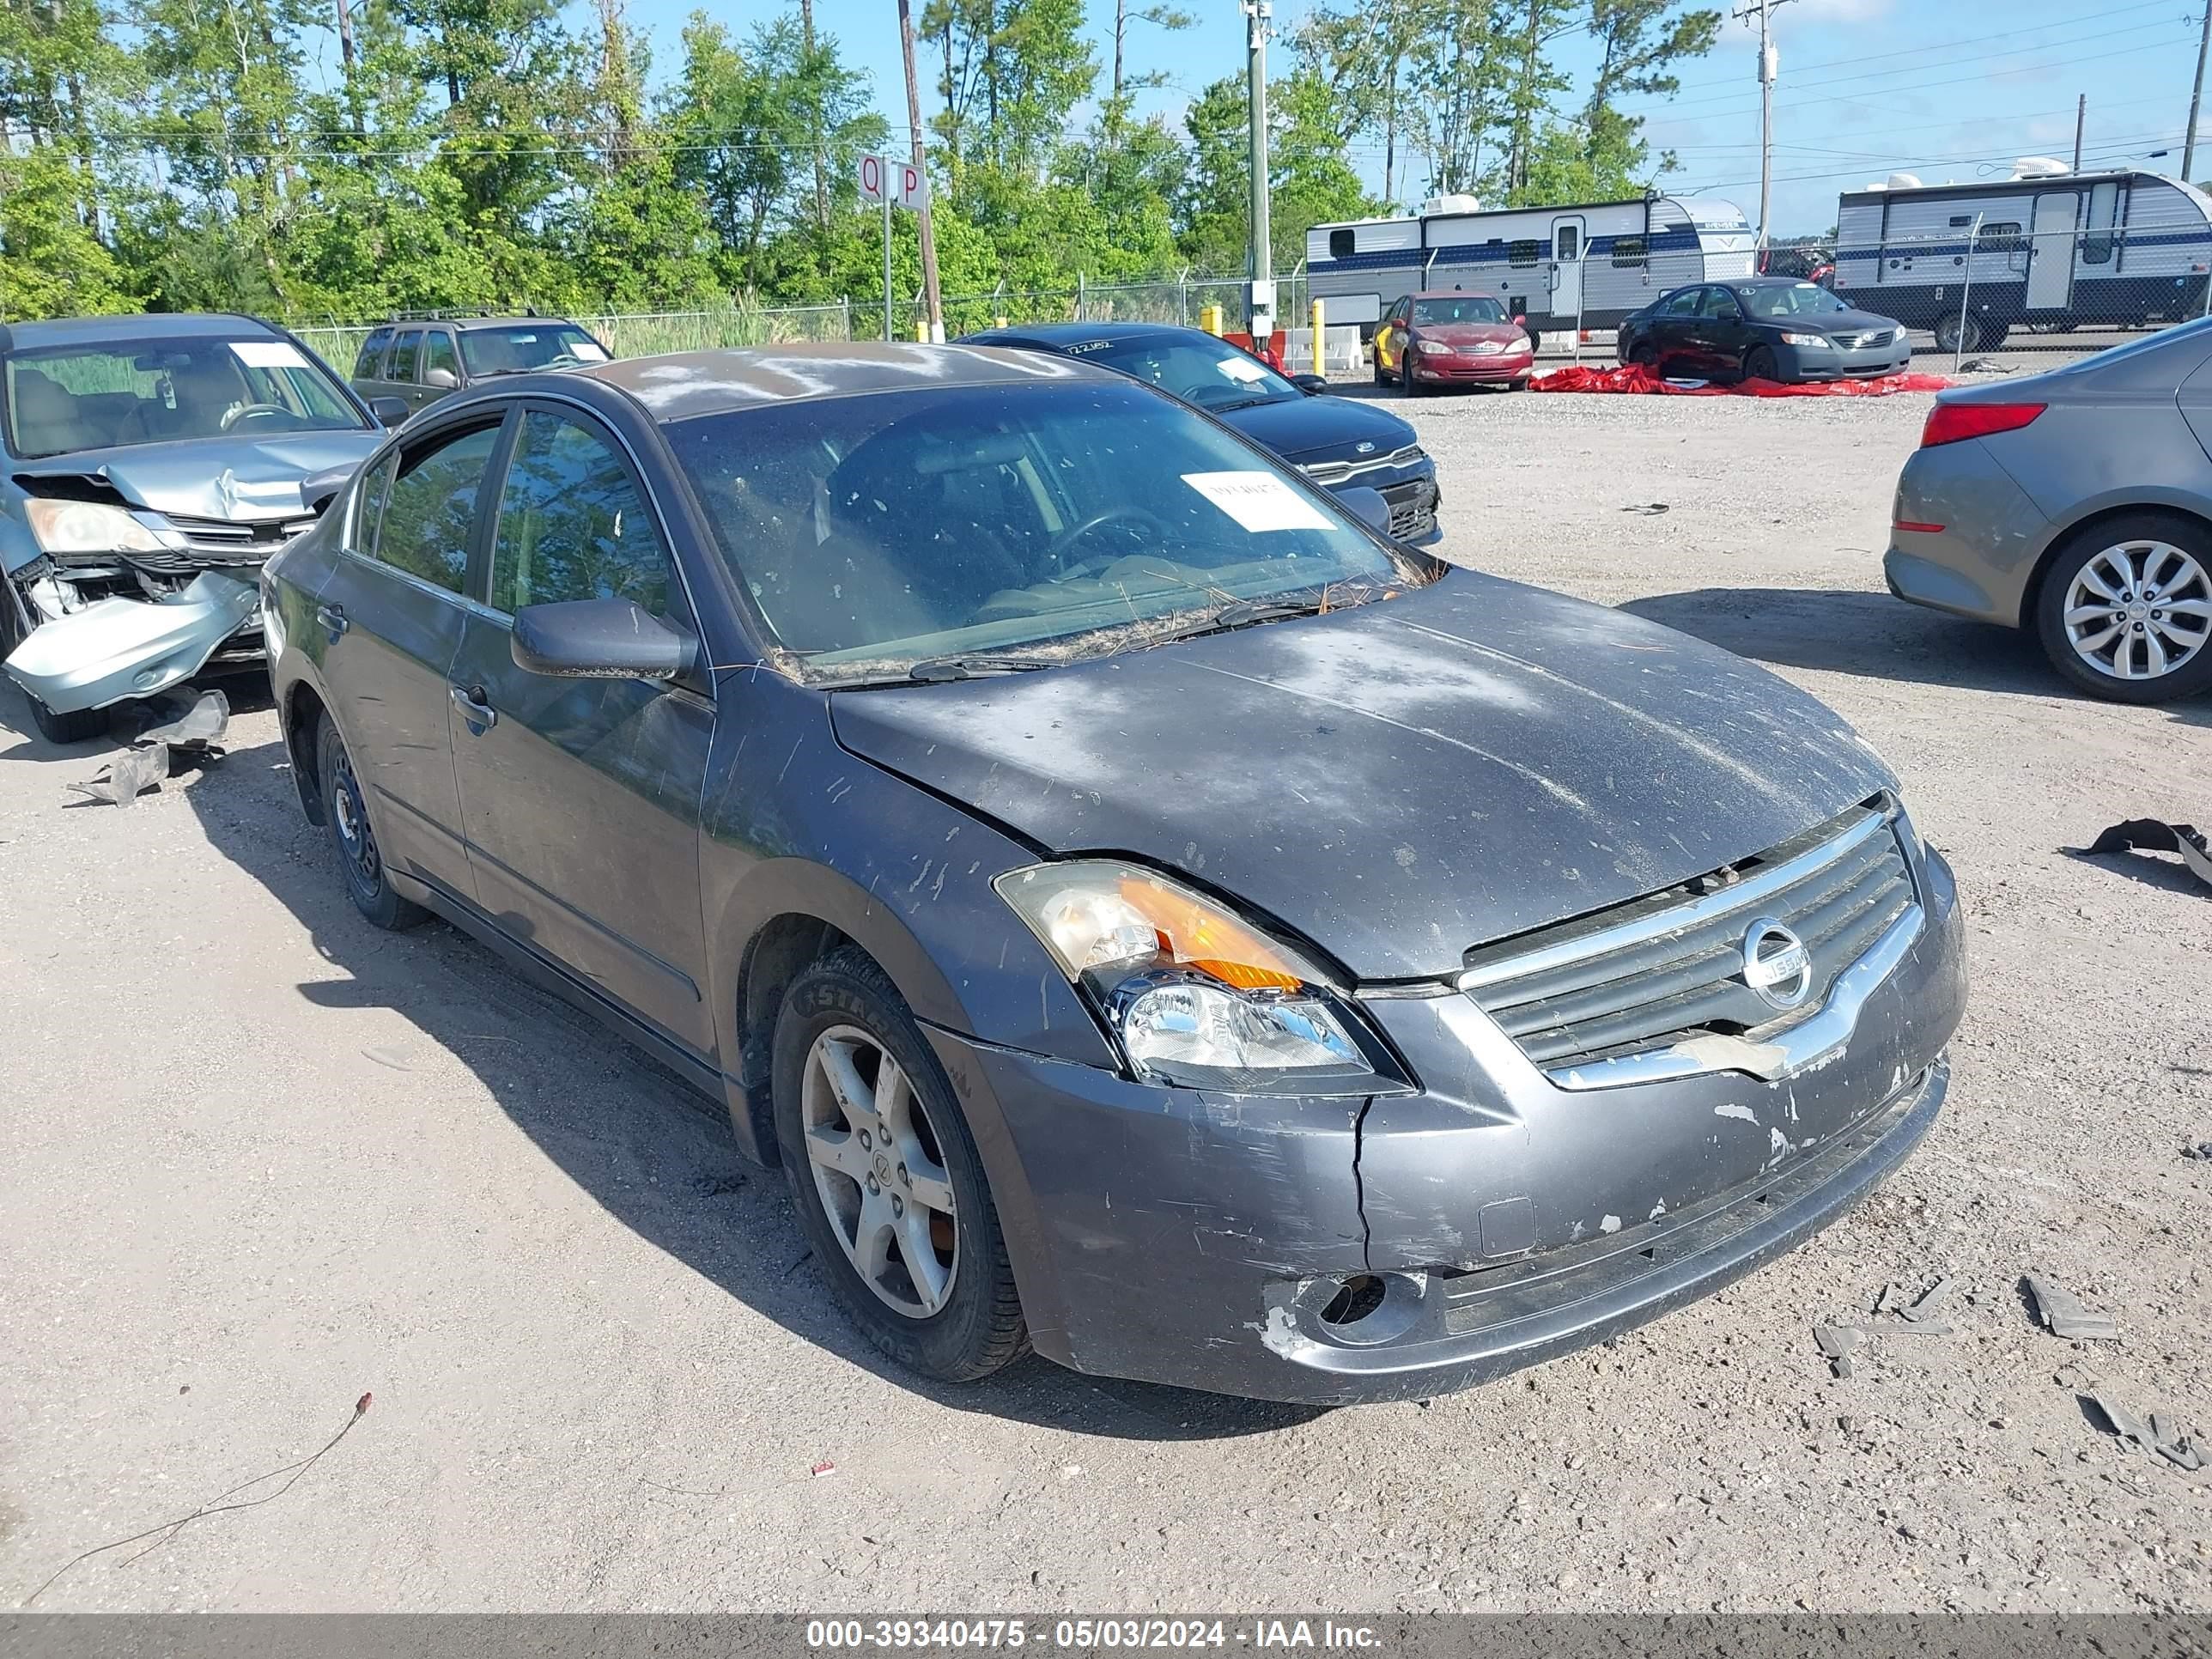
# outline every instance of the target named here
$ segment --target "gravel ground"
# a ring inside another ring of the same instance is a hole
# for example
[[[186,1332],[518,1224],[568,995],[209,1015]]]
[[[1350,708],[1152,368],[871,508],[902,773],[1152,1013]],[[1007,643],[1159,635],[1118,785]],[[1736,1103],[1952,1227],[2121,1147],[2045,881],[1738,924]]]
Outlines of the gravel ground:
[[[2212,819],[2212,705],[2128,710],[2068,696],[2021,640],[1906,609],[1879,591],[1888,494],[1927,404],[1480,396],[1404,405],[1441,461],[1454,557],[1637,611],[1756,657],[1840,708],[1904,775],[1922,827],[1954,857],[1972,915],[1974,988],[1947,1116],[1900,1175],[1838,1227],[1725,1292],[1603,1348],[1433,1403],[1312,1413],[1078,1377],[1037,1361],[966,1390],[924,1385],[876,1363],[827,1310],[776,1179],[741,1166],[726,1127],[666,1077],[441,926],[391,939],[358,922],[299,809],[266,708],[243,714],[228,758],[124,810],[70,803],[106,745],[58,753],[35,741],[11,690],[0,705],[0,973],[9,988],[0,1261],[0,1598],[19,1600],[80,1551],[156,1525],[321,1445],[371,1389],[374,1407],[284,1495],[75,1567],[37,1605],[105,1609],[1512,1609],[2212,1608],[2210,1474],[2185,1475],[2098,1432],[2077,1397],[2091,1387],[2212,1434],[2204,1235],[2212,1168],[2178,1152],[2212,1130],[2212,902],[2147,861],[2080,863],[2060,851],[2124,816]],[[1812,1323],[1945,1273],[1959,1281],[1953,1335],[1878,1343],[1838,1382],[1814,1350]],[[2118,1316],[2121,1341],[2076,1346],[2034,1328],[2014,1286],[2033,1268]]]

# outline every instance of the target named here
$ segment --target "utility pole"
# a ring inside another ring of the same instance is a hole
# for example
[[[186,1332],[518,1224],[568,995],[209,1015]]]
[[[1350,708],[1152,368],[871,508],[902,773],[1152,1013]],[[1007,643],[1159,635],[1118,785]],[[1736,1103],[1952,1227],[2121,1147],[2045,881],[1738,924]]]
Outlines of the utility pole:
[[[1266,61],[1266,46],[1272,7],[1271,0],[1242,0],[1242,9],[1248,20],[1248,81],[1250,121],[1249,156],[1250,177],[1250,287],[1248,307],[1249,325],[1255,343],[1273,332],[1273,295]]]
[[[2086,93],[2077,96],[2077,118],[2073,155],[2072,172],[2078,174],[2081,169],[2086,111]]]
[[[2205,0],[2204,13],[2200,27],[2200,40],[2181,170],[2182,182],[2190,182],[2205,71],[2208,46],[2212,46],[2212,0]]]
[[[1778,58],[1771,37],[1770,17],[1772,8],[1788,0],[1760,0],[1734,15],[1739,21],[1757,15],[1759,30],[1758,76],[1761,91],[1760,185],[1759,222],[1756,245],[1757,254],[1763,256],[1769,244],[1771,171],[1772,128],[1772,96]]]
[[[907,98],[910,125],[912,161],[917,171],[926,175],[926,150],[915,58],[915,33],[908,0],[897,0]],[[941,343],[945,337],[939,280],[930,207],[926,197],[917,212],[917,227],[931,340]]]

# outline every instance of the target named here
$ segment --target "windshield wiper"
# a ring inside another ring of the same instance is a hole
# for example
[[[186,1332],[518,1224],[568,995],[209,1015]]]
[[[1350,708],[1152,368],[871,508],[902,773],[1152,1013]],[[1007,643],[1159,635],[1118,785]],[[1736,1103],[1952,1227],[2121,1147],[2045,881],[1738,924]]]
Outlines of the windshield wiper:
[[[1043,659],[1003,655],[957,655],[920,659],[908,666],[905,677],[911,682],[927,683],[962,680],[989,675],[1031,672],[1056,665]]]
[[[1183,627],[1171,629],[1155,636],[1157,642],[1165,642],[1238,629],[1257,624],[1317,613],[1325,608],[1325,600],[1318,594],[1305,599],[1250,598],[1234,600]]]

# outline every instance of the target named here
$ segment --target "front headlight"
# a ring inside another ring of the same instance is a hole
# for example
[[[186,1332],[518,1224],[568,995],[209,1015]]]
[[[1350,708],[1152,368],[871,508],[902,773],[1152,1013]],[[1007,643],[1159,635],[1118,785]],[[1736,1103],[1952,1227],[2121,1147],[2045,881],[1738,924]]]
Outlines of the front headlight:
[[[993,884],[1099,1011],[1138,1077],[1173,1085],[1244,1092],[1351,1095],[1402,1085],[1379,1068],[1389,1062],[1360,1036],[1358,1022],[1328,988],[1327,976],[1295,951],[1263,934],[1221,904],[1147,869],[1109,860],[1078,860],[1029,866],[999,877]]]
[[[1429,356],[1451,356],[1455,349],[1449,343],[1443,341],[1420,340],[1415,343],[1414,349],[1421,355]]]
[[[1822,348],[1828,347],[1831,343],[1827,337],[1820,335],[1790,331],[1784,331],[1780,337],[1783,343],[1793,346]]]
[[[49,553],[83,553],[160,551],[162,544],[144,526],[126,511],[111,505],[53,499],[33,499],[26,504],[27,518],[40,548]]]

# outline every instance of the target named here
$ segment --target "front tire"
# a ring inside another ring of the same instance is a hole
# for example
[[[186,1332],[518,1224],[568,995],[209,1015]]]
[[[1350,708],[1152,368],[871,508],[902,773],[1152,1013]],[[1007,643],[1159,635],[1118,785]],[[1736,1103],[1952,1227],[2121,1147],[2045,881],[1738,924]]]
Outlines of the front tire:
[[[2144,512],[2094,525],[2064,545],[2045,573],[2038,591],[2034,626],[2046,654],[2062,674],[2093,696],[2139,705],[2167,702],[2212,688],[2212,537],[2189,520]]]
[[[887,975],[862,951],[847,946],[804,970],[787,990],[775,1032],[772,1078],[775,1132],[793,1200],[808,1241],[845,1313],[872,1346],[904,1366],[944,1382],[970,1382],[998,1371],[1028,1351],[1028,1337],[1010,1263],[978,1151],[945,1073]]]
[[[1970,352],[1981,349],[1984,342],[1984,330],[1979,319],[1972,317],[1963,318],[1953,312],[1938,319],[1932,331],[1936,345],[1939,350],[1950,353]]]
[[[402,931],[425,921],[428,913],[393,890],[369,817],[365,794],[343,742],[327,711],[319,716],[315,739],[315,757],[325,820],[349,895],[359,913],[372,925],[388,931]]]
[[[1779,378],[1774,355],[1769,348],[1760,346],[1753,349],[1744,359],[1741,378],[1746,380],[1778,381]]]
[[[24,692],[35,726],[42,739],[57,746],[77,744],[105,735],[108,719],[105,709],[83,710],[58,714],[34,696]]]

